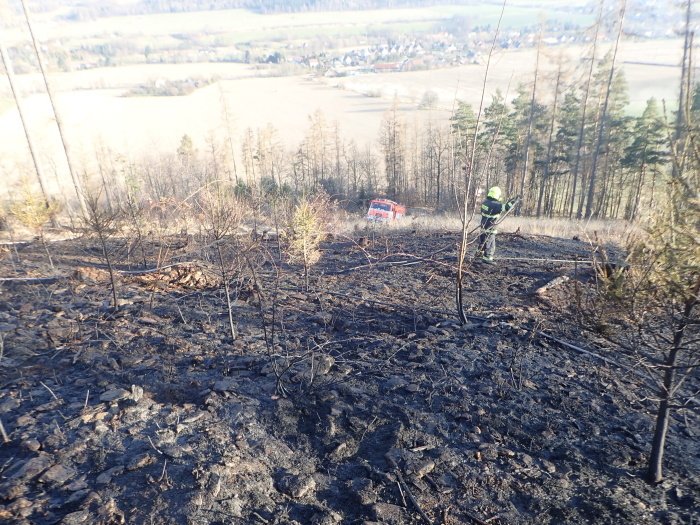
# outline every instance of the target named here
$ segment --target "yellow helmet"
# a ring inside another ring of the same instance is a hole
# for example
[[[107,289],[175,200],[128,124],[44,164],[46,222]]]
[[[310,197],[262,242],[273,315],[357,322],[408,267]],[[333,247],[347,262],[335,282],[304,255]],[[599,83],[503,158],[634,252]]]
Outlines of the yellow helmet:
[[[502,196],[502,192],[500,188],[501,187],[495,186],[490,188],[487,194],[487,197],[500,201]]]

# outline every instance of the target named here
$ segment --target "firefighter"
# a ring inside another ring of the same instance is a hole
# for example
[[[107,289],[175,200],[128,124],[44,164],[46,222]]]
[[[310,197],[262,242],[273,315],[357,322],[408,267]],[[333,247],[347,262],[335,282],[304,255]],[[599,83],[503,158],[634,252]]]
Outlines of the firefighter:
[[[496,246],[495,239],[497,231],[495,226],[502,213],[509,211],[517,201],[519,197],[514,197],[503,204],[502,199],[502,192],[500,187],[494,186],[488,190],[487,196],[481,207],[481,233],[479,237],[477,253],[477,257],[481,257],[482,261],[487,264],[495,264],[493,260]]]

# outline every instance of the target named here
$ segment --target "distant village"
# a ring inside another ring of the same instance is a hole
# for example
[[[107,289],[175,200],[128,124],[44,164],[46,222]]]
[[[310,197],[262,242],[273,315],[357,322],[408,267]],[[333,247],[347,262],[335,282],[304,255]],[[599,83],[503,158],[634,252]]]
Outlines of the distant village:
[[[225,43],[225,37],[204,43],[202,35],[193,34],[170,34],[177,44],[147,46],[139,49],[133,42],[114,39],[104,43],[82,44],[64,52],[56,54],[57,65],[62,71],[138,63],[180,63],[223,62],[289,66],[277,69],[276,74],[293,74],[304,70],[319,76],[340,77],[366,73],[378,73],[426,70],[470,64],[483,64],[492,42],[494,28],[486,26],[465,30],[460,19],[445,22],[445,26],[435,32],[394,37],[374,35],[354,38],[352,43],[338,48],[324,40],[289,41],[282,46],[274,42]],[[627,38],[655,39],[678,36],[674,30],[678,20],[678,10],[664,10],[663,0],[630,0],[631,6],[626,18],[625,33]],[[542,38],[542,45],[549,46],[584,44],[591,40],[592,32],[572,22],[557,23],[549,22]],[[496,44],[502,49],[532,48],[537,45],[540,27],[538,23],[517,29],[503,30]],[[32,50],[25,46],[12,52],[19,72],[31,70],[30,61],[23,55],[30,56]],[[593,7],[572,8],[572,12],[592,13]]]
[[[475,33],[468,34],[466,41],[460,42],[448,33],[435,34],[422,38],[407,38],[403,40],[387,40],[385,43],[335,52],[324,52],[293,55],[286,58],[278,52],[268,56],[264,61],[269,63],[292,62],[319,74],[329,77],[339,77],[365,73],[379,73],[424,70],[470,64],[484,63],[490,44],[487,33]],[[504,35],[497,44],[503,49],[513,49],[536,45],[537,35],[514,31]],[[543,38],[543,45],[556,45],[573,43],[581,38],[580,32],[567,31],[556,37]]]
[[[424,70],[470,64],[484,64],[493,36],[490,31],[468,33],[459,39],[448,31],[420,37],[399,39],[387,39],[383,43],[330,52],[301,53],[294,49],[288,56],[276,51],[259,61],[267,63],[291,62],[327,77],[339,77],[365,73],[379,73]],[[542,46],[554,46],[589,42],[590,34],[578,27],[550,27],[542,39]],[[502,49],[512,49],[536,47],[539,35],[535,27],[522,30],[505,31],[496,44]],[[638,16],[634,24],[637,31],[630,30],[629,36],[640,38],[666,38],[676,36],[667,26],[665,30]]]

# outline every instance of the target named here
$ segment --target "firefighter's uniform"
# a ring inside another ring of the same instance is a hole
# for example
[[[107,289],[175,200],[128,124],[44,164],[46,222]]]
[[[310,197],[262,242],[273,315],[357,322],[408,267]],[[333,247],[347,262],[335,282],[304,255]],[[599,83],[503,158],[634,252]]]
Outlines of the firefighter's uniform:
[[[502,213],[509,211],[515,204],[517,197],[510,200],[505,203],[501,202],[502,194],[500,187],[493,187],[489,189],[486,200],[481,204],[481,232],[477,252],[477,256],[481,257],[484,262],[492,264],[496,246],[495,237],[497,233],[496,224]]]

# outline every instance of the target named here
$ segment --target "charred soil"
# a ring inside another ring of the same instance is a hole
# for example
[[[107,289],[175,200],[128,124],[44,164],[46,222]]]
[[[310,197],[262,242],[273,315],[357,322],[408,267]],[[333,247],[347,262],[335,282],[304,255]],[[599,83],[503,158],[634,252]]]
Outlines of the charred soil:
[[[190,237],[168,239],[169,261],[187,263],[140,275],[124,263],[128,246],[113,242],[118,269],[119,310],[111,309],[108,275],[102,268],[96,245],[79,239],[50,245],[60,278],[46,282],[3,282],[0,286],[0,333],[2,337],[0,417],[8,438],[0,447],[0,520],[6,523],[68,524],[123,523],[360,524],[697,523],[700,490],[697,412],[674,415],[666,455],[666,481],[653,487],[642,480],[650,445],[656,407],[642,395],[644,378],[603,339],[581,329],[575,319],[576,296],[595,279],[590,266],[546,261],[590,257],[589,245],[577,241],[511,234],[500,236],[498,256],[548,259],[544,261],[503,260],[495,267],[469,263],[465,285],[466,327],[456,323],[454,280],[458,234],[454,232],[375,233],[359,244],[342,238],[324,242],[322,260],[313,268],[310,288],[305,290],[300,269],[277,261],[278,243],[268,240],[231,272],[236,339],[231,338],[225,300],[215,266]],[[0,266],[2,277],[46,275],[44,249],[30,243],[5,254]],[[562,274],[571,278],[539,295],[536,290]],[[561,340],[603,355],[607,361],[573,350]],[[686,386],[698,389],[697,375]],[[152,253],[167,251],[153,244]]]

